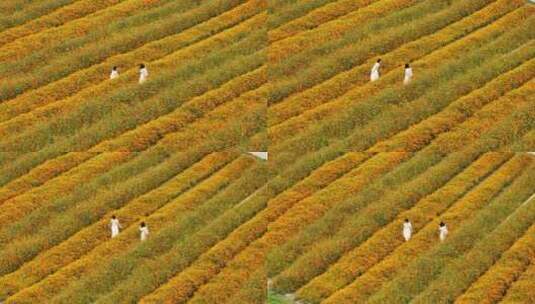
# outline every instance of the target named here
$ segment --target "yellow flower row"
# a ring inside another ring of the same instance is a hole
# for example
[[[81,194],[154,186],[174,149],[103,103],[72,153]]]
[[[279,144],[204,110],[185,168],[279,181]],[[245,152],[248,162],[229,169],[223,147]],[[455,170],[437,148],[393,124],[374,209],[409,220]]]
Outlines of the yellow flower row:
[[[528,231],[530,226],[535,222],[535,202],[533,193],[529,193],[528,199],[512,199],[513,205],[517,207],[491,231],[474,244],[473,247],[459,255],[444,265],[440,271],[440,274],[431,280],[427,280],[422,291],[410,301],[415,304],[422,304],[444,301],[452,302],[468,288],[469,284],[487,271],[500,256]],[[531,181],[523,187],[533,188],[535,179],[535,175],[530,175]],[[533,170],[534,166],[528,165],[526,170]],[[530,255],[524,258],[532,258]]]
[[[0,44],[4,44],[9,43],[19,38],[40,32],[50,28],[60,26],[70,21],[93,13],[97,11],[114,5],[121,2],[120,0],[82,0],[60,8],[48,14],[18,26],[7,29],[4,31],[0,32]]]
[[[125,86],[130,82],[137,78],[137,71],[131,70],[127,71],[119,78],[112,81],[106,81],[87,88],[70,97],[53,102],[40,107],[30,112],[17,116],[12,119],[0,123],[0,135],[15,134],[42,121],[56,115],[64,115],[77,109],[82,105],[94,99],[94,95],[102,95],[106,92],[114,91],[118,87]],[[216,49],[232,44],[252,26],[261,25],[266,16],[258,15],[245,22],[228,30],[215,35],[208,39],[179,50],[151,63],[152,69],[158,70],[160,74],[164,74],[168,71],[176,70],[177,64],[184,64],[184,61],[202,57]]]
[[[352,0],[342,0],[329,3],[306,14],[306,15],[288,22],[270,31],[269,36],[270,43],[296,35],[308,30],[315,28],[323,24],[347,14],[346,18],[354,14],[349,14],[378,0],[360,0],[356,1]]]
[[[63,41],[68,38],[83,36],[92,29],[97,28],[102,24],[106,24],[113,20],[131,15],[136,13],[140,10],[146,8],[147,4],[145,0],[127,0],[106,9],[97,14],[92,14],[72,21],[62,26],[50,28],[36,34],[23,37],[5,45],[0,48],[0,61],[16,60],[35,51],[59,42]]]
[[[461,148],[465,145],[469,145],[474,139],[470,134],[480,134],[485,129],[481,126],[489,127],[489,124],[482,122],[478,123],[474,121],[472,123],[466,126],[462,125],[455,129],[455,132],[451,132],[450,134],[458,134],[457,139],[458,145],[453,149],[449,149],[449,141],[440,140],[431,144],[426,150],[427,152],[431,151],[442,152],[449,150],[452,152]],[[515,104],[515,101],[522,100],[515,96],[515,98],[507,99],[509,102],[505,102],[506,98],[500,99],[494,104],[500,104],[500,108],[507,108],[504,115],[498,115],[488,116],[486,109],[477,115],[484,117],[489,121],[499,121],[501,117],[505,116],[516,108],[520,107],[522,103]],[[423,148],[423,147],[429,143],[425,141],[417,141],[413,147],[415,151]],[[529,96],[530,90],[523,89],[525,91],[519,90],[524,93],[524,105],[526,102],[526,96]],[[425,135],[425,129],[422,129],[413,135],[417,137],[420,134]],[[485,147],[479,147],[484,151]],[[493,113],[497,115],[501,113]],[[502,101],[505,103],[502,105]]]
[[[532,113],[529,109],[530,105],[530,96],[533,96],[535,85],[535,81],[532,80],[520,89],[497,100],[500,102],[494,102],[485,106],[472,117],[456,127],[451,132],[443,133],[434,140],[434,143],[443,148],[444,153],[458,149],[480,138],[499,123],[509,118],[517,112]],[[507,130],[514,134],[522,134],[527,131],[519,119],[517,124],[514,130]],[[507,140],[507,138],[499,138],[502,140]]]
[[[356,87],[337,99],[324,103],[286,121],[277,125],[270,127],[269,131],[272,139],[275,143],[284,141],[288,139],[288,134],[294,134],[298,131],[304,131],[321,121],[323,123],[335,115],[357,103],[366,100],[380,92],[388,86],[400,81],[398,73],[392,72],[383,76],[381,80],[377,82],[369,82],[362,86]],[[459,54],[465,54],[470,50],[478,47],[474,40],[486,43],[495,39],[494,30],[488,31],[485,30],[476,32],[445,47],[413,63],[413,66],[421,68],[420,77],[429,77],[427,71],[432,72],[445,60],[458,58]],[[405,88],[398,87],[394,89],[398,92]],[[501,22],[499,28],[507,26]],[[526,22],[524,26],[529,26]]]
[[[425,64],[421,56],[439,58],[432,55],[436,53],[446,57],[460,51],[455,47],[462,46],[467,40],[471,43],[478,41],[484,41],[506,31],[509,23],[527,18],[530,10],[525,7],[515,10],[518,5],[517,1],[498,1],[477,12],[432,34],[402,45],[396,49],[380,56],[385,64],[381,69],[383,77],[387,79],[389,85],[400,82],[402,75],[401,67],[407,62],[411,62],[416,71],[425,66],[431,66],[440,62],[435,61]],[[343,72],[315,86],[288,97],[282,101],[270,107],[270,126],[278,124],[305,111],[316,107],[350,90],[358,85],[363,85],[369,81],[369,70],[375,61],[373,58],[358,66]],[[494,20],[501,15],[511,10],[513,11],[498,20],[482,28],[478,28]]]
[[[441,220],[447,223],[452,233],[456,232],[454,227],[459,227],[465,219],[469,217],[485,206],[496,194],[522,171],[526,165],[530,163],[530,159],[523,156],[516,156],[469,192],[437,219],[434,215],[430,217],[420,213],[415,215],[433,220],[418,231],[410,241],[401,245],[385,258],[379,259],[377,264],[372,263],[369,269],[350,284],[330,296],[325,303],[346,303],[350,299],[357,301],[364,300],[380,288],[386,282],[394,276],[420,254],[429,250],[437,244],[437,230],[438,224]],[[461,184],[453,182],[451,188],[447,185],[444,190],[440,190],[444,196],[453,195],[456,187],[463,187],[462,182]],[[475,167],[465,171],[468,175],[471,171],[488,170],[484,167],[477,168],[482,165],[476,161]],[[430,203],[440,205],[440,197],[434,197],[435,202]],[[456,178],[463,180],[464,172]]]
[[[171,134],[160,140],[162,146],[176,150],[183,150],[193,145],[201,145],[206,142],[222,142],[225,146],[230,147],[237,145],[241,143],[258,132],[263,131],[264,127],[263,121],[266,107],[265,93],[268,89],[266,85],[242,95],[232,101],[227,103],[222,107],[217,108],[180,130]]]
[[[74,189],[82,183],[86,182],[119,164],[133,157],[135,153],[112,153],[100,155],[90,160],[83,165],[72,169],[58,178],[54,178],[44,185],[28,191],[20,195],[10,198],[2,203],[0,213],[0,220],[7,222],[17,219],[38,208],[44,207],[44,202],[64,195]]]
[[[351,146],[356,145],[360,151],[368,147],[367,144],[392,136],[414,124],[437,112],[456,99],[484,85],[486,81],[490,81],[501,74],[517,67],[533,55],[533,43],[529,42],[500,57],[494,56],[493,60],[486,63],[487,67],[479,67],[470,73],[457,75],[452,79],[452,83],[443,83],[434,90],[428,91],[423,95],[410,102],[402,102],[400,107],[396,102],[396,96],[410,98],[403,95],[413,96],[414,92],[403,90],[401,95],[395,95],[389,90],[377,97],[367,101],[363,104],[359,103],[355,105],[345,105],[343,112],[340,108],[338,116],[322,120],[320,126],[314,126],[307,132],[286,140],[271,149],[275,152],[281,152],[293,146],[300,146],[303,150],[303,146],[313,139],[308,138],[325,136],[324,132],[337,133],[348,132],[347,128],[352,127],[351,123],[345,121],[354,119],[345,113],[349,107],[359,121],[358,128],[354,127],[352,134],[346,137],[346,143]],[[485,53],[505,52],[509,39],[501,39],[497,42],[500,46],[494,45],[486,47]],[[309,120],[321,119],[321,114],[315,117],[313,112]],[[375,115],[380,108],[382,112],[379,120]],[[415,83],[419,90],[425,87],[420,83]],[[448,91],[448,99],[443,99],[442,95]],[[492,72],[488,72],[492,65],[497,67]],[[437,73],[431,73],[433,77],[440,77]],[[473,55],[479,58],[481,53],[479,52]],[[521,33],[528,28],[520,28]],[[452,70],[445,66],[441,69]],[[337,128],[328,128],[336,124]],[[520,34],[516,31],[513,35]],[[295,130],[290,133],[295,135]],[[462,84],[468,82],[467,86]],[[360,112],[355,111],[358,108]],[[302,119],[300,123],[304,124]]]
[[[450,228],[450,232],[446,240],[428,251],[420,254],[391,280],[387,282],[380,290],[368,299],[368,303],[382,303],[395,301],[399,299],[414,300],[420,292],[424,292],[431,282],[440,277],[441,273],[458,258],[470,254],[470,250],[480,247],[486,236],[494,235],[494,231],[501,235],[500,230],[505,226],[504,232],[508,233],[508,226],[518,234],[518,228],[532,222],[525,223],[534,213],[524,218],[523,213],[529,211],[534,205],[519,208],[530,195],[533,187],[534,175],[532,157],[525,155],[518,155],[529,160],[524,164],[525,170],[506,187],[484,208],[478,208],[477,199],[474,204],[477,212],[471,217],[462,217],[457,213],[451,213],[452,218],[451,222],[464,222],[454,230]],[[473,269],[466,269],[468,276]],[[474,264],[473,267],[477,269],[482,266]],[[509,226],[513,222],[518,222],[519,226],[515,224]],[[415,253],[410,253],[407,257],[412,257]],[[449,298],[449,295],[445,294],[445,299]],[[414,248],[418,254],[418,248]],[[460,280],[464,280],[468,277],[464,277]],[[424,268],[430,271],[423,271]],[[466,209],[470,207],[465,205]]]
[[[171,222],[149,241],[149,248],[136,248],[131,251],[122,253],[119,257],[103,265],[87,274],[84,278],[59,294],[56,298],[59,302],[71,299],[75,302],[86,296],[78,296],[92,286],[97,285],[88,296],[97,299],[99,303],[114,303],[122,301],[138,302],[140,298],[157,288],[168,280],[176,273],[182,272],[198,259],[205,255],[231,234],[250,218],[265,207],[266,200],[261,195],[262,190],[257,188],[266,181],[263,177],[265,170],[261,163],[256,162],[253,167],[241,172],[240,178],[230,184],[202,205],[187,213]],[[121,263],[116,267],[117,271],[128,271],[129,275],[125,280],[119,278],[115,279],[109,277],[109,267],[119,260],[129,263]],[[104,281],[114,287],[111,293],[104,285],[98,282]],[[137,267],[132,268],[126,265],[130,263],[135,263]],[[144,286],[139,286],[140,279],[145,282]],[[158,244],[162,241],[166,241],[166,245]],[[168,267],[162,269],[162,263]],[[148,278],[147,273],[154,274]],[[254,181],[252,173],[257,177]]]
[[[509,249],[505,252],[498,262],[494,265],[465,291],[455,302],[459,304],[472,303],[491,304],[496,303],[502,299],[507,290],[521,274],[524,271],[528,268],[530,264],[535,264],[535,224]]]
[[[402,244],[401,229],[404,218],[410,219],[415,232],[425,227],[433,219],[435,215],[443,212],[451,205],[455,203],[456,193],[463,193],[467,191],[504,162],[510,155],[495,153],[490,153],[483,156],[474,162],[464,171],[434,193],[422,199],[413,207],[401,213],[392,221],[384,227],[377,231],[361,245],[349,251],[343,256],[324,273],[316,277],[300,289],[296,294],[301,298],[307,299],[314,302],[318,302],[325,299],[338,290],[346,286],[363,273],[382,260],[396,248]]]
[[[237,179],[243,170],[253,163],[252,159],[244,156],[235,160],[219,171],[220,167],[237,156],[236,153],[213,153],[192,167],[170,180],[162,186],[135,199],[120,209],[109,212],[98,222],[81,230],[75,235],[50,250],[46,251],[16,273],[18,278],[26,286],[30,283],[37,283],[24,289],[7,299],[6,303],[24,303],[45,301],[70,283],[72,277],[82,273],[89,272],[102,261],[108,260],[117,253],[132,248],[138,243],[138,236],[137,225],[132,225],[148,214],[150,214],[144,221],[150,225],[151,233],[156,234],[158,230],[173,221],[177,215],[202,203],[218,192],[221,187]],[[110,214],[115,214],[123,220],[122,224],[126,227],[119,236],[113,239],[109,239],[107,226]],[[44,269],[29,281],[24,282],[25,272],[36,267],[29,264],[40,265]],[[191,179],[199,183],[195,185],[190,184]],[[185,157],[178,153],[177,159]],[[47,275],[46,279],[38,281]],[[188,191],[180,194],[180,191]],[[173,196],[179,194],[178,198]]]
[[[207,282],[213,277],[236,255],[264,233],[266,229],[266,223],[262,221],[256,220],[257,216],[251,219],[237,228],[224,239],[209,249],[192,264],[187,268],[179,273],[174,277],[150,294],[142,298],[140,303],[185,303],[193,294],[198,288]]]
[[[195,120],[200,113],[205,113],[217,107],[223,107],[226,102],[242,92],[259,86],[265,82],[265,72],[263,67],[232,80],[219,88],[191,100],[181,108],[167,115],[161,117],[113,139],[105,141],[90,149],[86,152],[72,153],[53,159],[34,169],[27,174],[11,182],[0,189],[0,198],[4,201],[10,198],[21,194],[74,167],[81,164],[101,152],[112,151],[142,151],[148,148],[168,133],[176,132],[182,127]],[[124,160],[128,159],[128,153],[121,153],[117,154],[105,154],[95,161],[100,164],[118,164],[112,160],[120,156]],[[47,192],[52,186],[48,184],[43,189],[37,188],[31,191],[39,193],[47,193],[45,199],[50,199],[55,192]],[[82,170],[80,174],[87,176],[83,178],[90,178],[91,174]],[[62,188],[64,193],[72,188]],[[65,187],[65,183],[60,186]]]
[[[90,96],[88,88],[93,88],[108,79],[109,70],[111,66],[121,66],[128,67],[133,63],[155,61],[187,46],[191,47],[191,43],[201,44],[208,49],[217,49],[225,45],[227,39],[232,39],[234,30],[238,31],[259,24],[252,20],[246,21],[240,25],[239,23],[256,14],[261,10],[258,4],[258,1],[250,1],[218,16],[183,31],[175,35],[169,36],[159,40],[148,43],[132,51],[107,58],[104,62],[74,73],[66,77],[42,87],[24,93],[0,105],[0,118],[2,122],[34,109],[68,97],[75,94],[81,94],[86,97]],[[200,37],[208,38],[205,42],[198,41]],[[235,26],[236,29],[220,32]],[[122,73],[129,70],[125,68]]]
[[[191,303],[202,303],[203,299],[213,299],[213,295],[217,294],[223,299],[230,297],[257,269],[263,265],[262,261],[269,249],[284,242],[301,229],[305,225],[316,219],[331,206],[360,190],[372,179],[390,169],[401,162],[407,155],[407,153],[392,153],[388,155],[379,155],[365,162],[360,166],[348,173],[325,188],[295,204],[281,216],[273,219],[269,225],[269,231],[242,252],[215,278],[199,289]],[[270,207],[277,209],[284,209],[272,200]],[[366,158],[370,155],[357,153],[353,157]]]
[[[533,287],[535,284],[535,263],[532,263],[529,267],[511,287],[507,291],[506,295],[501,303],[507,304],[511,304],[526,303],[524,302],[530,303],[535,302],[535,290]]]
[[[483,87],[474,91],[460,98],[453,102],[440,112],[384,141],[378,143],[369,149],[372,151],[413,151],[419,148],[423,143],[427,143],[431,141],[442,133],[447,132],[454,128],[458,124],[464,122],[475,114],[487,108],[499,106],[498,104],[503,102],[512,105],[513,108],[507,108],[503,114],[507,113],[519,104],[513,102],[524,99],[532,93],[530,81],[535,74],[535,60],[531,60],[512,70],[501,75],[488,83]]]
[[[359,10],[355,13],[351,15],[351,19],[347,16],[330,22],[313,30],[309,31],[277,41],[271,44],[268,59],[270,63],[274,64],[288,57],[305,49],[340,37],[349,31],[359,27],[363,22],[375,18],[379,18],[393,11],[407,7],[417,2],[416,0],[388,0],[384,1],[379,1],[372,4]]]
[[[241,100],[252,102],[264,98],[268,91],[265,85],[267,82],[266,68],[263,66],[251,72],[235,78],[221,86],[202,95],[189,100],[185,104],[168,114],[160,117],[123,134],[111,140],[104,141],[93,147],[88,151],[115,151],[120,150],[127,151],[131,150],[138,151],[143,150],[167,134],[177,132],[211,111],[220,111],[231,104]]]
[[[0,205],[7,200],[41,185],[53,178],[75,167],[84,161],[88,160],[90,158],[95,156],[95,153],[83,152],[72,152],[48,161],[42,165],[34,168],[24,175],[7,183],[0,188]],[[6,167],[6,171],[12,168]]]
[[[370,157],[370,155],[362,153],[349,153],[329,162],[310,174],[309,176],[302,180],[297,184],[283,192],[268,202],[268,208],[260,213],[247,224],[252,226],[261,228],[264,232],[267,231],[267,225],[279,217],[297,202],[306,198],[327,185]],[[249,252],[253,251],[253,260],[248,259],[251,264],[251,272],[263,266],[263,258],[269,248],[262,246],[253,246],[255,247],[245,249],[244,258],[246,260]],[[236,265],[241,265],[239,261]],[[234,273],[231,270],[229,274]],[[267,245],[272,245],[268,242]],[[229,298],[232,295],[228,294]]]
[[[107,143],[114,144],[114,148],[136,151],[142,151],[148,148],[162,136],[171,132],[176,132],[176,128],[185,123],[180,114],[173,114],[153,121],[146,127],[142,127],[126,136],[121,136]],[[26,195],[18,196],[8,203],[8,212],[11,205],[16,205],[16,212],[28,211],[32,207],[42,207],[43,202],[64,193],[79,184],[80,178],[70,179],[72,174],[65,174],[56,179],[57,183],[48,183],[44,186],[31,191]],[[234,91],[235,87],[240,85],[241,89],[260,84],[264,76],[261,69],[236,79],[223,86],[211,94],[201,96],[192,100],[192,105],[203,105],[203,103],[221,102],[235,94],[239,94],[240,90]],[[39,178],[41,174],[46,174],[49,167],[55,168],[60,165],[65,169],[78,165],[95,155],[96,151],[103,151],[104,145],[98,145],[87,153],[81,154],[68,154],[36,168],[29,177],[24,176],[12,183],[20,184],[31,177]],[[84,180],[90,179],[93,175],[91,170],[100,166],[110,168],[129,159],[130,153],[106,153],[90,162],[75,169]],[[40,196],[39,203],[29,203],[23,204],[27,195]],[[19,194],[24,191],[30,189],[33,183],[29,182],[24,187],[17,190]],[[238,98],[249,107],[251,100],[243,97]],[[189,134],[195,135],[198,129],[193,127]],[[264,103],[257,104],[261,111]],[[199,112],[206,110],[201,108],[195,108]],[[250,113],[251,107],[242,113]],[[13,196],[17,194],[10,190],[9,194]],[[228,106],[221,106],[219,110],[223,110]],[[155,132],[154,126],[158,127],[159,132]],[[67,183],[63,182],[64,177],[68,178]],[[5,216],[14,216],[10,212]],[[234,114],[235,108],[229,111]],[[192,141],[186,142],[189,147]],[[50,191],[56,188],[60,191]],[[67,161],[66,165],[61,163]],[[58,182],[60,188],[56,187]],[[103,172],[102,169],[96,172]],[[193,113],[188,111],[186,113]]]

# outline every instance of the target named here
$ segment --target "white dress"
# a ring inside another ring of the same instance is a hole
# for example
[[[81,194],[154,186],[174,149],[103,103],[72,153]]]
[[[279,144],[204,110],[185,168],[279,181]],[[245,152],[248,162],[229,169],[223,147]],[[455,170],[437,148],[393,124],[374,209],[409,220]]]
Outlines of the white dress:
[[[403,236],[405,240],[405,241],[409,241],[411,237],[412,233],[412,224],[409,222],[404,222],[403,227]]]
[[[378,62],[376,62],[373,66],[371,71],[370,78],[371,81],[375,81],[379,79],[379,73],[380,63]]]
[[[412,68],[408,67],[410,68],[405,68],[405,73],[403,83],[406,85],[411,81],[413,74]]]
[[[112,70],[111,74],[110,75],[110,79],[114,79],[118,77],[119,75],[118,71],[116,70]]]
[[[139,228],[140,232],[140,237],[141,241],[145,241],[147,239],[149,232],[148,228],[146,225],[145,227],[141,227]]]
[[[447,226],[443,226],[439,227],[439,237],[441,241],[444,241],[448,233],[448,231]]]
[[[140,68],[140,73],[139,82],[140,84],[144,83],[147,79],[149,74],[147,69],[146,68],[142,68],[141,70]]]
[[[110,225],[111,229],[111,237],[113,238],[119,234],[120,226],[119,220],[117,219],[111,219]]]

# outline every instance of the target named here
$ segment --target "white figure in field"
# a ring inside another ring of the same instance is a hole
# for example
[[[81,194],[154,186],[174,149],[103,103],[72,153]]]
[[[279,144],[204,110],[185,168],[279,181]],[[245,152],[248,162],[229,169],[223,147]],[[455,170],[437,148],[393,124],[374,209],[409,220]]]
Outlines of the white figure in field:
[[[370,75],[370,79],[372,82],[378,80],[380,76],[379,71],[379,69],[381,65],[381,59],[378,59],[376,63],[373,66]]]
[[[448,229],[445,223],[443,222],[442,221],[439,225],[439,237],[441,241],[443,241],[445,240],[448,233]]]
[[[112,217],[110,221],[111,235],[112,238],[116,237],[119,234],[120,230],[122,227],[120,224],[119,220],[117,219],[115,215],[112,215]]]
[[[141,222],[139,229],[140,233],[140,239],[141,241],[145,241],[148,237],[149,233],[148,227],[146,226],[145,222]]]
[[[117,66],[114,66],[112,69],[110,76],[110,79],[114,79],[118,77],[119,75],[118,69]]]
[[[147,69],[144,64],[140,64],[139,67],[139,74],[140,74],[139,78],[139,82],[140,84],[144,83],[147,79],[149,74]]]
[[[409,63],[405,64],[404,74],[404,78],[403,82],[405,86],[406,85],[409,84],[413,76],[413,71],[409,64],[407,64]]]
[[[409,241],[411,238],[412,234],[412,230],[413,230],[411,222],[407,219],[406,218],[403,224],[403,236],[405,240],[405,241]]]

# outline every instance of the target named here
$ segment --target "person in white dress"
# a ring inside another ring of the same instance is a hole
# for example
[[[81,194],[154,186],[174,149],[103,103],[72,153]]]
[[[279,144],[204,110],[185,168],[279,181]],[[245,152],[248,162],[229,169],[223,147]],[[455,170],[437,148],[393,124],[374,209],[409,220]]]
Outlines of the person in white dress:
[[[405,241],[409,241],[411,239],[412,233],[412,226],[411,222],[407,219],[406,218],[403,224],[403,236],[405,240]]]
[[[110,76],[110,79],[114,79],[118,77],[119,75],[117,66],[114,66],[112,69]]]
[[[112,215],[110,222],[111,233],[111,237],[113,238],[117,236],[119,234],[121,226],[119,221],[116,217],[115,215]]]
[[[147,69],[145,65],[144,64],[140,64],[139,67],[139,74],[140,72],[139,82],[140,84],[144,83],[147,79],[149,74]]]
[[[372,82],[378,80],[380,76],[379,71],[379,69],[381,65],[381,59],[378,59],[374,65],[373,66],[370,75],[370,79]]]
[[[405,65],[404,74],[404,78],[403,82],[405,86],[406,85],[409,84],[413,76],[413,71],[409,64],[408,63]]]
[[[149,233],[148,227],[146,226],[145,222],[141,222],[139,229],[140,233],[140,239],[141,241],[145,241],[148,237]]]
[[[443,222],[442,221],[439,225],[439,237],[441,241],[443,241],[445,240],[448,233],[448,229],[445,223]]]

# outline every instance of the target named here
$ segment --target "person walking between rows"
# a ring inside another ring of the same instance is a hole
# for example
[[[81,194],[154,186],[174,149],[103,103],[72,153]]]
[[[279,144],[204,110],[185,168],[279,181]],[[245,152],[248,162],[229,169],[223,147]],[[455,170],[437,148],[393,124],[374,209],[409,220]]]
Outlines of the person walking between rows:
[[[407,219],[406,218],[403,224],[403,236],[405,240],[405,241],[409,241],[411,238],[412,234],[412,230],[413,230],[411,222]]]
[[[439,225],[439,235],[440,241],[444,241],[445,240],[448,233],[448,229],[445,223],[443,222],[442,221]]]
[[[110,76],[110,79],[114,79],[118,77],[119,75],[117,66],[114,66],[112,69]]]
[[[381,65],[381,59],[378,59],[374,65],[373,66],[370,75],[370,79],[372,82],[378,80],[380,76],[379,71],[379,69]]]
[[[144,64],[140,64],[139,67],[139,75],[140,73],[139,80],[139,84],[140,84],[144,83],[147,79],[149,74],[147,69]]]
[[[405,85],[409,84],[413,76],[413,72],[412,69],[408,63],[406,65],[405,63],[404,76],[403,84]]]
[[[145,241],[148,237],[149,233],[148,227],[146,226],[145,222],[141,222],[139,229],[140,233],[140,239],[141,241]]]
[[[117,236],[119,234],[120,230],[122,227],[119,221],[116,217],[115,215],[112,215],[110,222],[111,233],[111,237],[113,238]]]

